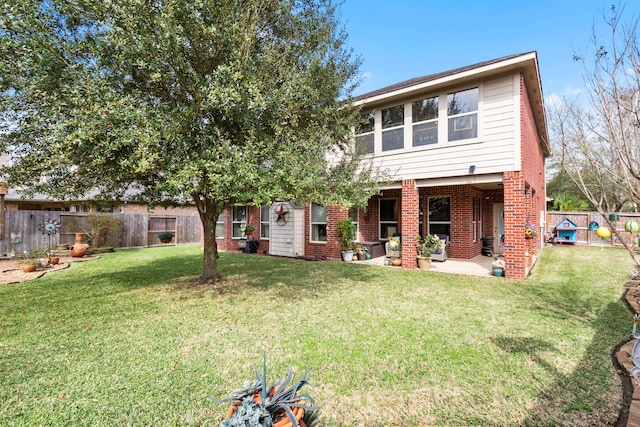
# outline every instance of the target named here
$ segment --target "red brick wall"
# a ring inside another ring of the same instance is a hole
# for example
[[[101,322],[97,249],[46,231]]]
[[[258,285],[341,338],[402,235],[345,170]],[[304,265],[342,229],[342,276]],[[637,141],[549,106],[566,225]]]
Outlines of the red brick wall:
[[[401,243],[402,247],[402,266],[405,268],[417,268],[417,253],[415,237],[419,232],[419,193],[414,180],[404,180],[402,184],[401,211],[400,219],[401,227],[399,228],[402,235]]]
[[[482,242],[480,238],[475,242],[473,242],[473,196],[479,197],[483,208],[483,229],[486,230],[485,226],[487,216],[484,207],[484,192],[476,187],[465,185],[447,186],[423,188],[420,189],[420,195],[423,200],[422,211],[425,213],[424,218],[424,234],[428,233],[428,201],[429,197],[450,197],[451,201],[451,225],[450,244],[447,250],[448,257],[466,259],[473,258],[481,253]]]
[[[539,227],[540,211],[545,211],[546,206],[545,171],[545,161],[540,142],[524,79],[521,75],[520,95],[521,171],[504,173],[505,215],[505,276],[513,278],[525,278],[531,266],[528,261],[529,255],[534,254],[541,248],[542,237],[540,233],[534,239],[528,240],[524,238],[524,226],[527,221]]]
[[[234,250],[239,250],[238,243],[240,239],[236,238],[232,238],[232,233],[233,229],[232,224],[232,208],[226,208],[224,212],[224,236],[226,237],[216,239],[219,250],[231,251]],[[269,251],[269,240],[265,239],[260,239],[260,208],[255,206],[248,206],[248,223],[257,228],[251,238],[259,242],[258,253],[264,253]]]
[[[311,226],[310,221],[310,203],[305,206],[304,234],[305,242],[304,244],[306,256],[321,257],[332,259],[341,259],[341,252],[338,243],[338,221],[348,218],[348,210],[337,206],[327,206],[327,242],[319,243],[315,243],[310,241]]]

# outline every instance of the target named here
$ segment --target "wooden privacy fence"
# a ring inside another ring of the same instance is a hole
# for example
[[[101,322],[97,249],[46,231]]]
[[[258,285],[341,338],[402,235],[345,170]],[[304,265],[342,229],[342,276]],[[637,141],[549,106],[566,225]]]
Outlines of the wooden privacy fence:
[[[598,237],[595,230],[589,230],[589,224],[594,221],[600,226],[604,226],[609,227],[604,217],[597,212],[571,212],[547,211],[546,218],[546,233],[553,233],[556,226],[565,219],[568,219],[577,225],[575,244],[598,245],[621,245],[618,239],[623,239],[627,244],[637,246],[632,241],[638,237],[638,233],[625,232],[625,223],[630,220],[640,222],[640,213],[618,213],[620,219],[614,223],[615,229],[612,237],[604,238]]]
[[[159,232],[168,231],[175,234],[171,244],[200,243],[201,223],[199,216],[174,215],[132,214],[111,214],[105,213],[95,214],[48,211],[6,210],[5,215],[5,234],[0,242],[0,253],[14,251],[19,253],[33,249],[40,249],[47,248],[49,244],[49,236],[41,231],[38,227],[46,220],[55,222],[61,225],[57,234],[52,235],[50,244],[52,248],[60,244],[72,245],[75,241],[75,233],[85,233],[89,228],[89,216],[94,215],[107,215],[121,220],[122,227],[119,231],[111,232],[107,235],[106,246],[117,248],[126,248],[147,247],[161,244],[158,238]]]

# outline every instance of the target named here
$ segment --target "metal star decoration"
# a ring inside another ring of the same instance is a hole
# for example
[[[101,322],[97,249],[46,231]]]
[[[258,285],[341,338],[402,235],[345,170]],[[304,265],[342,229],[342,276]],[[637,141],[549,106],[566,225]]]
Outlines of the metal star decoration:
[[[274,210],[274,212],[277,216],[276,223],[279,225],[283,225],[287,223],[286,215],[289,211],[284,207],[285,206],[281,203],[277,210]]]

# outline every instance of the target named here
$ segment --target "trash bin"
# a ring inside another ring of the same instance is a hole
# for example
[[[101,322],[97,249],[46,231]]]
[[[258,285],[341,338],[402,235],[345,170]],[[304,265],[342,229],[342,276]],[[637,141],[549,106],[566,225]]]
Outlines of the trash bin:
[[[246,240],[246,245],[243,251],[245,253],[257,253],[258,248],[260,243],[256,240]]]
[[[482,252],[481,252],[483,256],[492,256],[493,252],[494,238],[490,236],[484,236],[486,237],[482,237],[483,246],[482,247]]]

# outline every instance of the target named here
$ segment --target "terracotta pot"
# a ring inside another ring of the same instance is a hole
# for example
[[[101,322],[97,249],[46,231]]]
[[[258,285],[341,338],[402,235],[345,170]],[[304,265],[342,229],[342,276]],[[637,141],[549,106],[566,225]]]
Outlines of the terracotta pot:
[[[401,266],[402,264],[402,259],[400,258],[394,257],[396,258],[391,258],[391,265],[394,266]]]
[[[85,256],[87,251],[87,247],[83,244],[84,237],[84,233],[75,233],[76,239],[75,243],[72,248],[71,252],[71,256],[74,257],[81,257]]]
[[[304,408],[294,407],[290,408],[294,415],[300,427],[306,427],[306,425],[302,419],[304,415]],[[293,425],[288,417],[283,413],[284,417],[273,424],[273,427],[293,427]],[[227,419],[232,417],[237,410],[239,405],[242,402],[238,401],[234,401],[234,404],[229,407],[226,416]],[[261,403],[261,398],[258,392],[253,397],[257,403]],[[269,394],[272,395],[275,390],[272,389]]]
[[[22,264],[20,267],[23,272],[27,273],[36,271],[37,267],[37,264]]]
[[[54,256],[50,257],[49,258],[48,260],[50,264],[54,265],[59,263],[59,257],[52,257]]]
[[[417,257],[417,260],[418,268],[422,270],[430,270],[431,268],[432,258],[430,257]]]

